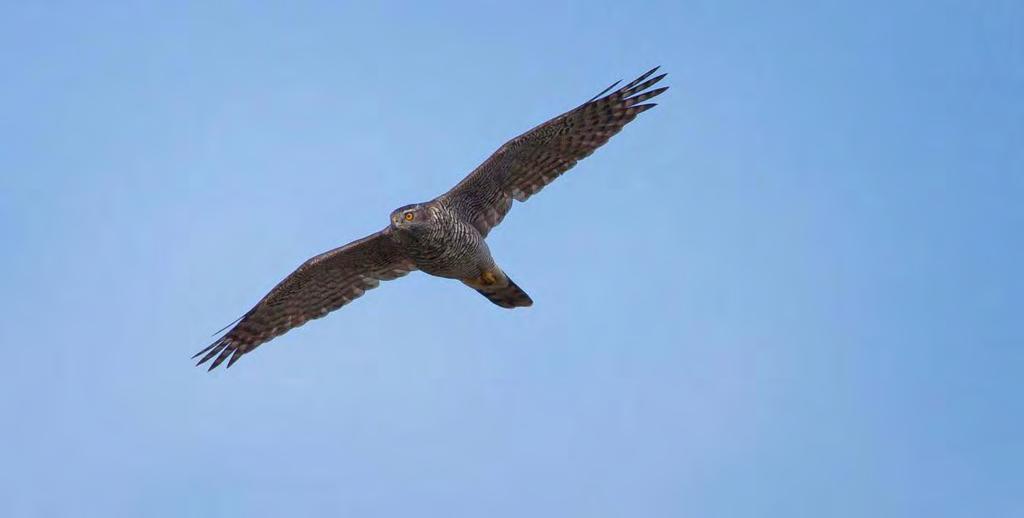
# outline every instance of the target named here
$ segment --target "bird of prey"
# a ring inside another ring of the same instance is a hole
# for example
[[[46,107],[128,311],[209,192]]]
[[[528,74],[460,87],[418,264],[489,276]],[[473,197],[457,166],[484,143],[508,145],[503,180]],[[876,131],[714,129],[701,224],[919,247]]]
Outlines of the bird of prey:
[[[618,81],[585,103],[542,124],[505,143],[451,190],[432,200],[400,207],[390,213],[390,224],[385,229],[307,260],[234,323],[228,332],[193,357],[202,356],[197,366],[211,360],[210,371],[228,359],[228,367],[254,348],[310,320],[324,316],[359,297],[382,281],[395,279],[417,269],[435,276],[461,281],[501,308],[532,306],[532,300],[496,263],[485,240],[490,230],[501,222],[515,201],[523,202],[597,149],[641,113],[656,105],[647,101],[665,91],[668,87],[651,88],[667,74],[654,75],[657,67],[613,92]]]

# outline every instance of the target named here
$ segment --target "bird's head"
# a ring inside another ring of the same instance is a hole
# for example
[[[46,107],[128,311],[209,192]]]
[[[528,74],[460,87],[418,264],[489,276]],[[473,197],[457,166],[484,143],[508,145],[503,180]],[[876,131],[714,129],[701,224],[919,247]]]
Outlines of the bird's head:
[[[390,214],[391,227],[397,230],[410,231],[415,231],[425,227],[426,224],[431,222],[433,215],[427,204],[411,204],[396,209]]]

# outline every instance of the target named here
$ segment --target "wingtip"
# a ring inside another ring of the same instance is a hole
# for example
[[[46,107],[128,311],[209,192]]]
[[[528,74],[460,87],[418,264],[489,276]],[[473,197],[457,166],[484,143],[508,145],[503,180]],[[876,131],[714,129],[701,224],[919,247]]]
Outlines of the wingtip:
[[[648,80],[646,79],[660,69],[660,65],[641,75],[623,87],[618,91],[625,95],[629,95],[630,92],[635,92],[643,89],[660,80],[665,74],[654,80]]]
[[[230,323],[226,325],[219,330],[212,334],[211,337],[215,337],[239,322],[249,314],[247,312]]]
[[[243,356],[239,349],[236,349],[228,360],[227,364],[226,364],[225,368],[228,369],[239,359]]]
[[[195,366],[198,367],[202,366],[204,364],[209,361],[210,358],[209,357],[205,357],[196,362]]]
[[[622,82],[622,79],[616,81],[596,95],[589,99],[585,104],[592,102],[600,98],[607,93],[613,89]]]
[[[191,356],[191,359],[195,359],[200,356],[208,352],[215,347],[219,342],[219,340],[206,347]],[[205,358],[200,360],[199,364],[204,362],[209,358]]]
[[[228,345],[223,338],[216,341],[194,355],[192,357],[193,360],[203,354],[202,358],[195,364],[197,367],[202,365],[217,356],[220,361],[224,361],[221,358]],[[220,362],[216,360],[210,365],[210,370],[218,365]]]

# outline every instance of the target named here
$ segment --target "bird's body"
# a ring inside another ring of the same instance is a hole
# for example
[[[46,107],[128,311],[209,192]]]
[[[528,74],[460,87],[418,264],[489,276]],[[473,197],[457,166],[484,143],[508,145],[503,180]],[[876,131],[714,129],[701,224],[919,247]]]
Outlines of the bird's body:
[[[426,203],[406,206],[395,210],[391,217],[391,226],[384,232],[403,248],[417,269],[434,276],[459,280],[476,290],[497,305],[508,308],[521,307],[532,305],[532,299],[508,278],[506,274],[497,266],[484,237],[476,227],[469,223],[449,200],[439,198]],[[406,215],[412,215],[412,221],[406,221]]]
[[[405,247],[410,258],[419,270],[434,276],[455,279],[463,279],[479,275],[486,269],[494,269],[494,262],[486,242],[477,229],[465,221],[454,211],[443,202],[434,200],[428,203],[404,207],[396,210],[392,217],[391,232],[395,239]],[[413,221],[422,223],[418,225],[408,225],[403,221],[402,214],[413,209],[422,214]]]
[[[666,75],[649,78],[657,67],[616,91],[603,97],[613,86],[579,107],[554,118],[507,142],[450,191],[428,202],[404,206],[392,212],[388,228],[308,260],[237,321],[230,331],[199,353],[199,365],[213,358],[210,370],[227,359],[229,367],[244,354],[279,335],[345,305],[384,280],[392,280],[417,269],[434,276],[462,281],[498,306],[509,308],[529,306],[534,302],[496,263],[486,242],[487,233],[503,219],[515,201],[524,201],[599,147],[637,115],[656,105],[640,103],[662,93],[668,87],[646,90]]]

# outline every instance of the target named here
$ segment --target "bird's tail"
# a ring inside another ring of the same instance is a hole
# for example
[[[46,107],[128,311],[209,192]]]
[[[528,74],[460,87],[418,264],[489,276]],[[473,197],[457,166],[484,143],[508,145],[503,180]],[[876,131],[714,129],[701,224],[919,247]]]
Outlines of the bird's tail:
[[[504,308],[526,307],[531,306],[533,302],[529,295],[524,291],[509,278],[506,276],[507,283],[503,285],[485,286],[473,286],[477,291],[493,303]]]

